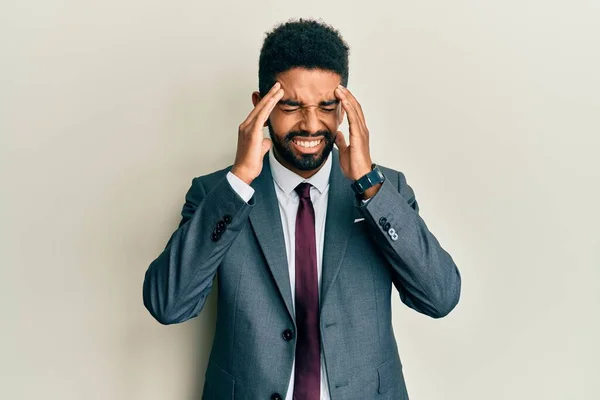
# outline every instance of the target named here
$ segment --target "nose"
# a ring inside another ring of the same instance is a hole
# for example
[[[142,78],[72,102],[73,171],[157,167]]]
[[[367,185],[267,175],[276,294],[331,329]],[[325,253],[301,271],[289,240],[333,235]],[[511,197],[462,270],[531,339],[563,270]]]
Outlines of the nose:
[[[318,117],[316,109],[312,108],[307,108],[303,110],[303,115],[300,127],[300,129],[306,131],[310,133],[315,133],[321,130],[321,122]]]

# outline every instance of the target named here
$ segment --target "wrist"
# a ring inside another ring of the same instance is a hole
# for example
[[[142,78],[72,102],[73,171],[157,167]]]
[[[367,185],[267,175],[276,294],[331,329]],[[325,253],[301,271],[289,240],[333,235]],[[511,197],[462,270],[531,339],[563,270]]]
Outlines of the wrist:
[[[371,164],[371,170],[353,182],[351,186],[358,198],[365,200],[369,199],[375,195],[379,190],[385,180],[385,177],[376,164]]]
[[[372,171],[372,163],[367,163],[364,167],[356,168],[355,171],[354,175],[355,175],[352,179],[356,181],[357,180],[361,178],[367,174]]]
[[[363,193],[362,198],[364,200],[370,199],[371,198],[378,192],[382,185],[381,183],[380,183],[368,189]]]
[[[234,165],[231,170],[232,173],[237,177],[244,182],[249,185],[252,183],[253,179],[248,177],[248,174],[244,173],[244,172],[243,168],[239,167],[238,167]]]

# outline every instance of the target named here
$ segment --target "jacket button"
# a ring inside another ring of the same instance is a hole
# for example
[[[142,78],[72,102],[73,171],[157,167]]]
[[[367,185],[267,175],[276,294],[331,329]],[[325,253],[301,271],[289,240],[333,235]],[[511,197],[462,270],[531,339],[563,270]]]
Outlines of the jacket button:
[[[226,215],[223,218],[223,220],[226,224],[230,224],[232,221],[232,217],[230,215]]]
[[[379,220],[380,227],[381,225],[382,227],[387,223],[387,219],[385,217],[381,217]]]
[[[383,229],[387,231],[391,228],[391,225],[388,221],[383,227]]]
[[[220,235],[214,232],[213,232],[211,236],[211,240],[214,241],[214,242],[219,240],[220,239]]]
[[[218,221],[216,226],[221,229],[225,229],[226,225],[226,223],[222,220],[220,221]]]
[[[288,329],[287,329],[285,330],[284,330],[282,335],[285,340],[288,341],[292,339],[294,335],[292,330]]]
[[[216,233],[214,234],[220,235],[224,232],[225,228],[221,228],[218,226],[214,229],[213,233]]]
[[[271,395],[270,399],[273,400],[283,400],[281,395],[279,393],[275,393]]]

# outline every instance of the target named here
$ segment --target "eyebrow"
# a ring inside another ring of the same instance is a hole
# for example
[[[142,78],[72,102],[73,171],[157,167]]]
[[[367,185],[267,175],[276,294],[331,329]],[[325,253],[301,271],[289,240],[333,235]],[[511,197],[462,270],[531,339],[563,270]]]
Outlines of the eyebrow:
[[[278,104],[282,105],[286,105],[296,107],[300,107],[304,106],[304,103],[289,99],[283,99],[278,102]],[[318,106],[330,106],[339,103],[339,99],[332,99],[334,100],[329,100],[321,101]]]

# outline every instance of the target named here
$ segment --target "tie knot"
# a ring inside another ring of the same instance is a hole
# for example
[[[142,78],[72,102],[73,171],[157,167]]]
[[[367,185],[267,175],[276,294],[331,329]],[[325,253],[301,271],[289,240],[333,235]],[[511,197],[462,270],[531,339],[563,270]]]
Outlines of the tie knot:
[[[295,189],[301,199],[306,199],[306,198],[310,199],[310,189],[312,185],[311,184],[307,182],[303,182],[298,185]]]

